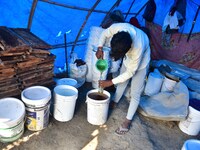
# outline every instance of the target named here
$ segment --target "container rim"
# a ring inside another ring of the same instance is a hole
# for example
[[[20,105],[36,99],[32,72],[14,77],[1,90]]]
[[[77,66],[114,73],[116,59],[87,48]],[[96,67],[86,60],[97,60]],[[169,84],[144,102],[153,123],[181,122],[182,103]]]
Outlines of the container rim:
[[[29,87],[23,90],[21,94],[21,98],[22,100],[25,104],[26,105],[30,105],[36,107],[42,107],[48,103],[51,98],[51,92],[49,88],[42,86],[31,86],[33,87]],[[46,93],[42,93],[46,95],[46,97],[42,96],[41,98],[32,99],[26,96],[32,92],[36,92],[33,90],[37,89],[39,89],[37,90],[41,93],[40,94],[43,92],[47,92]]]
[[[19,104],[21,108],[21,110],[22,111],[18,112],[18,116],[13,120],[1,121],[0,119],[0,124],[1,128],[9,128],[15,126],[24,119],[25,115],[25,107],[24,103],[20,100],[16,98],[8,97],[6,98],[0,99],[0,105],[1,107],[1,103],[6,102],[4,101],[8,102],[6,101],[11,101],[15,102]]]

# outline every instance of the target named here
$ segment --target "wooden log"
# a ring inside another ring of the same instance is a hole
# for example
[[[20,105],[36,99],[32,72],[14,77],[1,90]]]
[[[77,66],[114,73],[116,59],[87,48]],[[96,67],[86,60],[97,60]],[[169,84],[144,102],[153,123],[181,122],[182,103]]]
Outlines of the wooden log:
[[[2,63],[4,62],[1,62],[0,65],[0,69],[13,68],[13,64],[8,64],[6,65]],[[1,60],[0,59],[0,61],[1,61]]]
[[[19,63],[23,61],[23,59],[18,59],[14,60],[10,60],[1,62],[5,65],[12,65],[13,68],[17,63]]]
[[[19,89],[12,89],[14,90],[4,91],[5,92],[0,92],[0,98],[10,97],[13,96],[17,96],[21,94],[21,90]]]
[[[22,82],[23,84],[34,83],[36,83],[42,81],[47,80],[51,78],[53,78],[54,75],[51,73],[47,74],[34,77],[30,79],[25,80],[25,78]]]
[[[36,57],[41,58],[47,58],[51,53],[49,51],[45,50],[37,49],[33,49],[33,50],[30,54]]]
[[[46,50],[38,49],[33,48],[31,54],[46,54],[50,55],[51,53],[50,52]]]
[[[32,50],[32,48],[30,46],[26,45],[19,45],[21,46],[12,47],[8,47],[7,46],[6,51],[13,53],[12,52],[14,53],[23,52],[31,52]]]
[[[16,36],[15,36],[11,33],[9,32],[7,27],[0,27],[0,35],[1,41],[4,41],[2,42],[1,43],[5,42],[4,43],[4,47],[5,46],[4,48],[6,51],[7,47],[15,47],[19,45],[20,45],[24,44],[19,40],[18,40]]]
[[[49,78],[48,80],[46,79],[47,80],[43,80],[36,82],[29,83],[23,84],[23,89],[28,87],[37,85],[46,86],[50,86],[55,85],[55,80],[54,82],[53,78]]]
[[[20,73],[30,72],[35,70],[38,69],[34,66],[35,67],[22,68],[16,68],[16,74],[22,74]]]
[[[2,80],[0,80],[0,88],[2,86],[6,86],[11,84],[15,84],[19,82],[18,81],[16,77],[13,77],[13,78]]]
[[[28,61],[17,63],[17,67],[20,69],[26,68],[29,67],[33,67],[40,63],[43,59],[41,58],[36,58],[32,59]]]
[[[21,84],[19,83],[14,83],[16,84],[4,85],[0,87],[0,92],[9,91],[14,89],[18,89],[20,87],[17,87]]]
[[[5,44],[4,40],[1,39],[1,36],[0,38],[0,51],[4,51],[5,49],[5,48],[6,42]]]
[[[30,80],[23,81],[23,85],[22,83],[23,87],[28,87],[34,85],[42,85],[47,82],[53,79],[52,77],[44,79],[42,79],[38,77]]]
[[[14,75],[12,74],[10,74],[6,76],[0,76],[0,82],[1,80],[5,81],[6,79],[10,79],[14,77]]]
[[[5,52],[0,52],[0,57],[5,56],[19,56],[17,55],[21,56],[25,54],[24,52],[13,52],[3,51]]]
[[[24,42],[33,48],[44,49],[51,49],[52,47],[44,41],[35,35],[27,29],[21,28],[11,28],[11,30],[17,34]]]
[[[13,68],[6,68],[4,69],[0,69],[0,76],[4,76],[8,74],[14,74],[15,76],[16,72],[15,74],[15,69]]]
[[[43,64],[39,64],[37,67],[37,69],[45,68],[46,69],[50,69],[54,67],[54,64],[52,63],[41,63]]]
[[[46,74],[47,74],[51,76],[52,76],[53,72],[53,70],[47,70],[45,71],[37,72],[27,75],[19,76],[19,80],[21,81],[28,80],[30,79],[39,77],[43,78],[44,76],[44,79]]]
[[[55,86],[56,83],[55,82],[53,79],[48,79],[50,80],[46,80],[41,82],[41,87],[42,85],[45,86]]]
[[[19,59],[20,60],[24,58],[24,56],[22,55],[14,55],[12,56],[0,56],[1,60],[3,61],[7,61],[18,60]]]
[[[30,71],[16,74],[17,78],[19,78],[19,79],[27,77],[32,75],[33,74],[43,73],[46,72],[50,71],[53,72],[53,68],[39,68],[41,69],[37,69]]]
[[[48,73],[44,73],[36,76],[32,76],[31,78],[25,79],[21,82],[24,84],[25,82],[25,84],[30,82],[30,83],[34,82],[32,83],[36,82],[49,79],[49,78],[53,78],[54,74],[51,73],[53,72],[46,72]]]

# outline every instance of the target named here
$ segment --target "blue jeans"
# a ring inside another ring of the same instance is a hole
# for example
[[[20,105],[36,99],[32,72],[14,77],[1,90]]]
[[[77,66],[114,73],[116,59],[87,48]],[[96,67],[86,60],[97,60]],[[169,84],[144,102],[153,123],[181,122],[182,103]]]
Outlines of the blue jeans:
[[[135,73],[131,79],[131,98],[126,118],[131,121],[138,107],[140,101],[141,93],[142,93],[144,88],[145,80],[149,66],[146,67],[146,68],[139,70]],[[126,81],[117,85],[116,91],[114,96],[113,99],[114,102],[118,103],[121,98],[123,95],[128,84],[130,80],[130,79]],[[126,68],[123,64],[120,70],[120,74],[125,71]]]

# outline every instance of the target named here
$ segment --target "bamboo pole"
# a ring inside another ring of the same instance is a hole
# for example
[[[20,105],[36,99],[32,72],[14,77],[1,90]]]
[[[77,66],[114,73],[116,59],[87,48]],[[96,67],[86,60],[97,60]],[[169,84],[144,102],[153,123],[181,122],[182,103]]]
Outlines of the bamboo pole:
[[[136,15],[140,15],[139,14],[145,7],[149,1],[147,1],[140,9],[135,15],[136,18],[138,16]]]
[[[73,6],[65,4],[57,3],[59,2],[54,2],[50,0],[38,0],[41,2],[49,3],[50,4],[63,7],[71,9],[79,10],[86,11],[90,11],[90,9],[89,8],[85,8],[81,7]],[[93,10],[93,12],[102,13],[107,14],[108,12],[107,11],[99,10]],[[129,15],[135,15],[135,13],[129,13]],[[127,15],[127,13],[122,13],[125,15]]]
[[[67,43],[67,47],[72,47],[70,46],[77,45],[75,46],[79,45],[83,45],[86,43],[83,43],[87,41],[87,39],[81,39],[83,40],[78,40],[76,44],[73,43],[75,42],[69,42]],[[63,48],[64,46],[64,44],[54,44],[56,45],[52,45],[53,50],[54,49],[59,48]]]
[[[113,10],[116,6],[120,6],[119,5],[121,1],[122,0],[117,0],[116,2],[107,13],[103,20],[106,18],[107,18],[107,17]],[[102,22],[101,25],[99,26],[102,26]]]
[[[126,12],[125,21],[127,17],[128,16],[131,9],[135,1],[136,0],[133,0],[129,8],[127,14]]]
[[[84,27],[87,22],[87,21],[92,13],[93,11],[99,3],[101,0],[97,0],[96,2],[92,7],[88,13],[82,25],[81,26],[81,27],[76,37],[74,44],[76,44],[81,33]],[[75,45],[73,45],[72,48],[70,55],[70,59],[71,58],[71,54],[72,55],[74,51]]]
[[[78,46],[82,46],[87,44],[85,43],[81,43],[79,44],[68,44],[67,47]],[[63,48],[66,47],[62,44],[58,45],[53,45],[52,48],[53,49]]]
[[[27,27],[30,31],[31,27],[34,14],[38,1],[48,3],[54,5],[61,6],[67,8],[79,10],[86,11],[90,11],[90,9],[81,7],[73,6],[59,3],[51,1],[52,0],[34,0],[32,6],[31,11],[29,16],[28,27]],[[93,12],[108,14],[110,13],[110,12],[99,10],[93,10]],[[128,13],[122,13],[125,15],[129,15],[127,14],[131,15],[135,15],[135,13],[130,13],[130,12]],[[117,0],[120,1],[122,0]]]
[[[85,11],[90,11],[90,9],[89,8],[85,8],[81,7],[73,6],[65,4],[57,3],[59,2],[54,2],[50,0],[40,0],[38,1],[44,2],[55,5],[64,7],[72,9],[80,10]],[[104,13],[108,13],[106,11],[98,10],[93,10],[93,12]]]
[[[32,5],[31,11],[29,16],[28,25],[27,27],[30,31],[31,27],[34,14],[37,4],[38,0],[34,0],[32,4]]]

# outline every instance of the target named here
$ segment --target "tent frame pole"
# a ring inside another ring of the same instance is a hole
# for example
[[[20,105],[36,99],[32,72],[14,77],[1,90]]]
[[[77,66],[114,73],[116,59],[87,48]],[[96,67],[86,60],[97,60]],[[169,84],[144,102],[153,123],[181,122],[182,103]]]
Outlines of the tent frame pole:
[[[121,1],[122,0],[117,0],[116,2],[110,9],[107,13],[103,20],[106,18],[107,18],[107,17],[116,6],[120,6],[119,5]],[[102,26],[102,23],[104,22],[102,22],[100,26]]]
[[[75,46],[81,33],[87,22],[87,21],[89,18],[93,11],[99,3],[101,0],[97,0],[88,13],[82,25],[81,26],[81,27],[78,33],[74,42],[74,46],[73,44],[72,49],[70,55],[70,59],[71,57],[74,52]]]
[[[189,33],[187,40],[188,43],[191,36],[193,29],[195,25],[198,14],[200,9],[200,5],[199,5],[195,15],[194,19],[192,23],[192,26]]]
[[[32,22],[35,11],[38,1],[39,0],[34,0],[32,4],[31,12],[30,13],[28,23],[28,27],[27,25],[28,30],[30,30],[32,25]]]
[[[125,21],[127,17],[128,16],[131,9],[135,1],[136,0],[133,0],[131,4],[127,13],[126,12]]]

